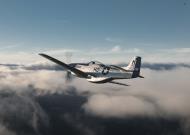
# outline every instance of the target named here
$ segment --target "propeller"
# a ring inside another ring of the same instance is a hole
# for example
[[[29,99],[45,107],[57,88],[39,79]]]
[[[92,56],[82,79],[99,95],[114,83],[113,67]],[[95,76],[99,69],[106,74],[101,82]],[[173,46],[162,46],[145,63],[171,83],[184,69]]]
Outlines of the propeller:
[[[66,83],[70,83],[72,81],[72,77],[71,72],[67,70],[65,77],[65,79]],[[65,54],[66,60],[67,65],[68,63],[72,63],[71,62],[72,53],[70,52],[66,52]]]
[[[68,83],[72,81],[72,76],[70,71],[67,71],[65,76],[65,80],[67,84]]]

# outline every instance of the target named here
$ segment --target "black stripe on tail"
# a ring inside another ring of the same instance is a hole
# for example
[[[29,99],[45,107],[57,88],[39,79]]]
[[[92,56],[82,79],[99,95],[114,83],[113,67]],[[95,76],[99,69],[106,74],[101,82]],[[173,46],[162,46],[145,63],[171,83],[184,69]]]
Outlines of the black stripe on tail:
[[[132,64],[135,64],[133,74],[132,73],[132,78],[135,78],[140,76],[141,60],[141,57],[139,57],[137,56],[133,62],[135,62]]]

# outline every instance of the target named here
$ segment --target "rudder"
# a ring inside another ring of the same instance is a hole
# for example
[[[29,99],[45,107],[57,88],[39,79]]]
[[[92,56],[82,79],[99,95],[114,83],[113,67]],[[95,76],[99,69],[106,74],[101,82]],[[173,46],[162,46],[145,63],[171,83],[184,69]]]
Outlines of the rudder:
[[[134,72],[133,70],[132,78],[135,78],[140,76],[141,60],[141,57],[137,56],[133,62],[134,64]]]

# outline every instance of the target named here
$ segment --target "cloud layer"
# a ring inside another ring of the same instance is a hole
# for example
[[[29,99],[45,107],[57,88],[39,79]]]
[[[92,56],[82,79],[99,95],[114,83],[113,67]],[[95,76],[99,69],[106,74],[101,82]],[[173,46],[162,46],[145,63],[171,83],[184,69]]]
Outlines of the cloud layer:
[[[146,134],[153,134],[157,135],[162,134],[172,134],[176,135],[180,134],[184,134],[188,135],[190,132],[190,116],[189,97],[190,93],[189,88],[189,82],[190,78],[188,74],[189,70],[189,66],[180,66],[177,68],[170,68],[173,70],[151,70],[155,68],[143,68],[141,72],[146,79],[122,80],[122,81],[131,85],[130,87],[126,87],[109,84],[102,84],[98,85],[89,83],[82,79],[75,78],[70,84],[66,84],[64,79],[65,75],[63,71],[45,67],[41,68],[35,67],[28,70],[26,66],[14,65],[0,65],[0,72],[0,133],[5,135],[40,134],[46,135],[53,134],[84,134],[88,135],[103,134],[129,133],[136,135],[143,131]],[[159,131],[153,132],[151,130],[152,128]],[[152,125],[146,127],[145,124]],[[166,125],[168,130],[164,130]]]

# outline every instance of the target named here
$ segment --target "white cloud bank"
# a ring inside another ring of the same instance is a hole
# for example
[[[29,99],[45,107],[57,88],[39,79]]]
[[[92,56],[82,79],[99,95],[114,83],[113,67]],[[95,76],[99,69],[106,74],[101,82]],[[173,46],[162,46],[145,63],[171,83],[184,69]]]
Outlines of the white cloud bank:
[[[120,45],[116,45],[114,46],[106,49],[102,49],[82,50],[62,49],[57,49],[41,52],[42,51],[30,53],[26,52],[6,53],[4,52],[0,53],[0,63],[16,63],[27,64],[39,62],[45,62],[52,63],[38,55],[38,53],[46,53],[50,55],[63,61],[66,61],[66,53],[71,53],[72,55],[71,62],[87,62],[92,60],[96,60],[100,61],[104,63],[113,63],[111,64],[118,63],[124,63],[129,62],[129,60],[135,56],[140,56],[143,58],[143,62],[160,63],[190,63],[190,58],[189,60],[190,54],[190,48],[181,48],[163,49],[147,50],[143,50],[139,48],[125,48]]]
[[[184,117],[190,117],[190,108],[188,103],[190,102],[189,96],[190,94],[190,87],[189,83],[190,77],[188,73],[190,69],[186,68],[179,68],[175,70],[163,71],[155,71],[147,69],[142,69],[142,73],[145,79],[120,80],[124,83],[130,84],[132,86],[127,87],[110,84],[93,84],[88,82],[84,79],[80,79],[76,78],[70,85],[65,84],[65,76],[64,72],[60,71],[51,71],[45,70],[31,71],[20,69],[11,69],[1,65],[0,70],[0,84],[1,88],[6,88],[18,90],[24,90],[31,86],[38,90],[37,93],[41,94],[49,92],[50,93],[62,93],[66,91],[69,86],[75,86],[78,93],[81,94],[88,92],[88,101],[83,105],[83,109],[85,109],[88,113],[104,117],[116,117],[143,116],[149,116],[153,117],[157,116],[162,117],[171,117],[175,116]]]

